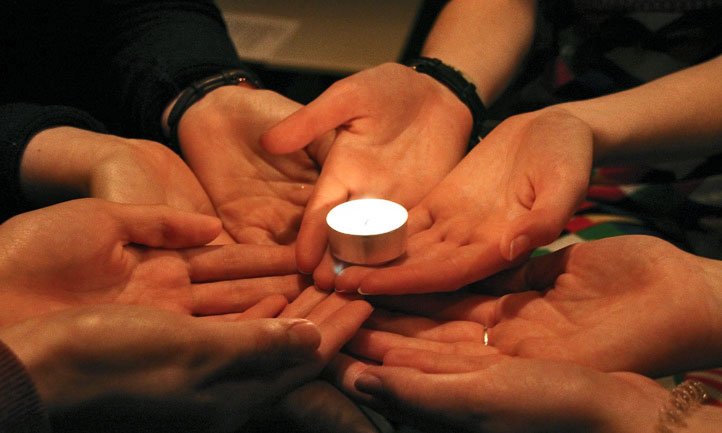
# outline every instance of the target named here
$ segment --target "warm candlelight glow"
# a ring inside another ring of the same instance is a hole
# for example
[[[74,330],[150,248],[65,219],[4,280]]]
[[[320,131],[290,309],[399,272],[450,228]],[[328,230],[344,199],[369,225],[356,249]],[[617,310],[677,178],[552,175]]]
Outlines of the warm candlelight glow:
[[[385,263],[402,255],[406,248],[406,224],[408,217],[408,213],[404,207],[391,201],[379,199],[360,199],[343,203],[332,209],[328,214],[326,219],[329,230],[329,243],[332,254],[340,260],[350,263],[371,265]]]
[[[327,223],[333,229],[339,232],[354,235],[375,235],[389,232],[398,228],[406,222],[408,214],[404,207],[391,201],[379,199],[360,199],[343,203],[332,209],[327,216]]]

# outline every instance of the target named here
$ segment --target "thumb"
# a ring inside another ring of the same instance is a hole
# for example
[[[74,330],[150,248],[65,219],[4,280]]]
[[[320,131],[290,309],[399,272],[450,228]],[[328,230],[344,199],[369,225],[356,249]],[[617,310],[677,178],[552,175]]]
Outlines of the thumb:
[[[381,366],[379,367],[370,367],[365,370],[355,379],[354,386],[357,391],[370,395],[380,402],[394,403],[401,407],[407,406],[412,402],[417,409],[427,409],[439,406],[438,399],[449,393],[443,387],[439,388],[434,380],[434,375],[428,375],[416,369],[408,367]]]
[[[586,189],[586,184],[562,180],[550,183],[539,188],[538,195],[530,211],[526,212],[512,220],[500,241],[500,253],[507,261],[513,261],[530,250],[553,242],[559,235],[583,200]]]
[[[330,87],[312,102],[297,111],[268,130],[260,139],[261,147],[270,153],[279,154],[294,152],[304,147],[313,141],[351,120],[354,116],[355,105],[349,99],[344,97],[343,86],[336,83]]]
[[[309,320],[294,318],[288,319],[265,319],[247,320],[233,323],[223,322],[215,322],[217,326],[223,330],[223,339],[234,343],[233,351],[243,364],[256,363],[262,360],[265,365],[258,365],[263,369],[273,368],[275,363],[282,365],[287,364],[299,356],[310,358],[321,344],[321,333],[320,328]]]
[[[500,253],[507,261],[513,261],[535,248],[546,245],[554,241],[559,235],[563,229],[568,219],[567,215],[554,210],[539,209],[528,212],[512,220],[509,226],[510,228],[505,231],[500,240]]]
[[[113,203],[112,212],[120,226],[128,243],[134,243],[157,248],[181,248],[201,246],[215,239],[220,233],[223,226],[217,217],[177,210],[164,205],[133,205]]]

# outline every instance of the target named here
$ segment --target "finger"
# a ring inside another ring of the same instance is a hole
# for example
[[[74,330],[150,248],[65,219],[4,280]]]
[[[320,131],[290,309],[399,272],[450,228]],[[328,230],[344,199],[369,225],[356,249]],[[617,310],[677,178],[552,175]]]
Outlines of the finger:
[[[358,392],[354,385],[357,377],[371,365],[342,353],[337,353],[331,360],[324,371],[324,376],[338,388],[342,390],[356,400],[363,401],[370,399],[368,395]]]
[[[428,340],[443,342],[473,341],[484,342],[484,326],[476,322],[456,320],[445,322],[423,317],[388,312],[383,310],[376,309],[369,319],[364,324],[365,328],[383,331],[405,336]]]
[[[282,295],[288,300],[294,300],[308,284],[303,276],[297,274],[293,275],[255,278],[207,283],[193,284],[191,288],[192,292],[191,304],[189,308],[193,315],[211,315],[243,312],[267,297],[275,294]]]
[[[181,248],[201,246],[215,239],[221,233],[222,227],[221,222],[217,217],[177,210],[163,205],[129,205],[109,202],[109,206],[124,232],[126,242],[133,243],[159,248]]]
[[[304,319],[259,319],[232,323],[223,323],[205,322],[212,326],[209,337],[222,343],[217,350],[225,350],[236,358],[239,365],[254,365],[254,370],[268,371],[272,369],[268,361],[274,359],[279,359],[272,364],[279,365],[288,365],[289,361],[282,359],[288,355],[299,355],[303,358],[309,359],[313,357],[316,350],[320,345],[322,337],[320,328],[311,322]]]
[[[233,245],[215,246],[187,249],[181,252],[188,264],[191,281],[196,282],[203,282],[280,275],[288,275],[297,273],[293,246],[234,244]]]
[[[585,188],[580,188],[577,182],[570,182],[565,176],[559,176],[552,180],[546,178],[535,191],[537,195],[530,211],[518,216],[510,222],[500,241],[500,248],[502,256],[510,262],[535,248],[549,244],[557,238],[573,214],[578,208],[582,201]]]
[[[314,322],[315,323],[320,324],[327,320],[329,316],[353,301],[360,300],[360,296],[355,294],[349,295],[337,293],[332,293],[315,306],[305,317],[305,318]]]
[[[348,199],[348,192],[346,188],[334,175],[322,172],[313,194],[306,208],[298,234],[296,246],[296,259],[299,271],[310,275],[320,262],[326,249],[328,236],[328,229],[326,223],[326,216],[332,208]]]
[[[356,378],[354,386],[358,392],[372,396],[376,401],[389,402],[395,405],[408,406],[412,401],[416,410],[435,410],[437,405],[436,399],[449,393],[448,391],[434,381],[435,376],[424,373],[417,369],[406,367],[377,367],[371,366]]]
[[[362,324],[369,316],[373,310],[370,304],[361,300],[357,300],[349,303],[334,312],[324,321],[319,325],[322,336],[322,340],[318,350],[324,364],[328,362],[357,332]]]
[[[489,244],[473,244],[457,248],[453,255],[446,257],[441,264],[439,259],[404,264],[397,267],[382,268],[368,274],[360,283],[358,292],[365,295],[386,294],[411,294],[452,291],[506,268],[510,264],[500,256],[498,246]]]
[[[340,270],[340,272],[335,277],[333,285],[336,291],[344,293],[355,293],[359,290],[361,283],[365,277],[379,269],[379,268],[349,265]],[[396,262],[391,262],[388,266],[395,266],[397,267],[404,266],[399,264],[395,265]]]
[[[224,229],[214,240],[208,243],[208,245],[220,245],[235,244],[236,242],[230,234]]]
[[[575,245],[570,246],[551,253],[533,258],[521,266],[487,278],[482,284],[486,289],[498,294],[520,292],[528,290],[542,290],[548,288],[554,284],[558,276],[564,273],[569,260],[569,256]]]
[[[440,342],[409,337],[382,331],[369,330],[362,327],[346,346],[349,351],[364,358],[381,362],[388,351],[395,348],[405,348],[426,350],[444,354],[459,354],[473,356],[482,356],[497,353],[497,349],[490,346],[484,346],[482,342],[470,341],[465,341],[453,343]]]
[[[319,290],[314,286],[310,286],[305,289],[295,300],[286,306],[279,316],[280,317],[285,317],[289,318],[296,317],[302,318],[307,316],[319,303],[331,294],[328,292]]]
[[[255,431],[298,431],[331,432],[366,433],[377,432],[367,417],[351,400],[338,389],[326,381],[316,380],[307,383],[285,395],[275,407],[273,413],[266,417],[273,426],[268,428]],[[281,429],[277,424],[279,420],[283,420]]]
[[[335,281],[336,275],[342,271],[346,265],[346,264],[337,260],[330,254],[330,250],[327,248],[320,263],[313,272],[313,279],[317,287],[322,290],[333,290],[335,287]]]
[[[408,225],[408,235],[410,236],[425,230],[428,230],[433,224],[433,220],[430,209],[423,206],[423,202],[409,210]]]
[[[425,373],[436,374],[443,374],[464,373],[481,370],[497,363],[506,358],[506,355],[495,354],[491,354],[483,356],[468,356],[456,354],[441,354],[436,352],[418,349],[398,348],[400,349],[392,349],[384,355],[383,365],[393,367],[410,367],[421,371]]]
[[[331,86],[314,100],[271,128],[263,134],[260,140],[261,147],[271,153],[289,153],[300,149],[324,134],[342,125],[354,117],[358,107],[347,93],[343,91],[344,86],[337,83]]]
[[[370,298],[374,306],[378,306],[386,309],[428,317],[439,320],[458,320],[471,321],[489,326],[494,326],[496,297],[480,295],[471,295],[460,292],[439,294],[392,296],[377,296]]]
[[[556,209],[552,210],[548,209],[535,209],[521,215],[513,220],[509,224],[510,228],[502,235],[499,244],[500,248],[500,252],[505,259],[509,261],[513,261],[525,254],[529,253],[535,248],[547,245],[557,239],[568,221],[571,214],[560,215]]]
[[[288,301],[286,297],[282,295],[272,295],[263,299],[259,302],[242,313],[240,313],[239,320],[250,320],[264,318],[272,318],[278,316],[284,308],[288,305]]]
[[[212,321],[236,321],[251,320],[265,318],[272,318],[277,316],[284,308],[288,303],[287,299],[281,295],[272,295],[262,300],[245,311],[241,313],[236,313],[206,316],[199,316],[200,319]]]

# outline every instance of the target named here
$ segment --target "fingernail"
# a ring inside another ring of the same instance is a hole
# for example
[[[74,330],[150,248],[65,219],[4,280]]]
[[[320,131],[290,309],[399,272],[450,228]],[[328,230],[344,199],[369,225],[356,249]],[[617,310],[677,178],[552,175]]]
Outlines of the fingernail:
[[[509,260],[512,261],[516,259],[520,255],[528,249],[530,244],[530,238],[526,235],[521,235],[511,241],[509,251]]]
[[[295,323],[288,329],[289,342],[292,347],[303,347],[311,349],[315,349],[320,344],[321,336],[319,328],[313,322],[303,319],[302,319]]]
[[[339,293],[352,293],[356,291],[352,289],[350,290],[344,289],[334,288],[334,292],[335,291]]]
[[[365,393],[374,395],[383,393],[383,384],[381,380],[376,376],[367,373],[363,373],[358,376],[354,383],[355,388],[360,391]]]

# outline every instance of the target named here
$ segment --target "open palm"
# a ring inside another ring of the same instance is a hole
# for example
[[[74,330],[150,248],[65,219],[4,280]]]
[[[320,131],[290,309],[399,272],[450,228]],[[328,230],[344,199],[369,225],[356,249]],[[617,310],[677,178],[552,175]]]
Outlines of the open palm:
[[[318,167],[304,150],[285,155],[272,155],[262,150],[259,145],[260,136],[266,129],[298,109],[300,105],[276,93],[265,90],[256,90],[238,86],[226,86],[215,90],[189,108],[179,123],[179,138],[183,156],[208,194],[226,229],[237,242],[243,243],[288,245],[294,243],[306,205],[318,175]]]
[[[332,262],[319,267],[314,275],[318,284],[324,287],[333,286],[342,291],[359,291],[365,294],[396,294],[450,291],[486,277],[510,266],[511,262],[536,247],[552,241],[560,232],[583,198],[591,166],[591,135],[588,128],[575,118],[559,113],[529,113],[509,119],[501,124],[467,155],[452,172],[415,207],[410,210],[408,250],[406,255],[385,267],[377,268],[349,267],[335,278]]]
[[[111,303],[140,304],[200,315],[238,312],[243,311],[268,295],[282,293],[292,300],[306,284],[296,273],[292,247],[235,245],[200,247],[218,236],[221,226],[217,218],[175,210],[165,206],[125,205],[97,199],[84,199],[64,203],[21,215],[10,220],[0,227],[0,234],[6,247],[2,252],[2,295],[3,300],[2,323],[9,323],[31,316],[76,305]],[[178,251],[174,248],[199,247]]]

